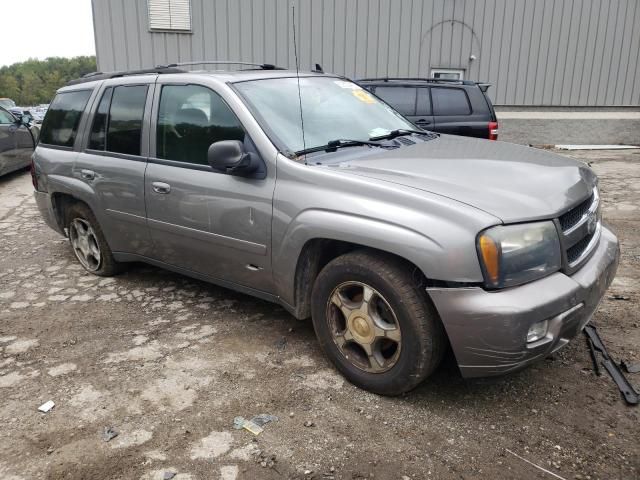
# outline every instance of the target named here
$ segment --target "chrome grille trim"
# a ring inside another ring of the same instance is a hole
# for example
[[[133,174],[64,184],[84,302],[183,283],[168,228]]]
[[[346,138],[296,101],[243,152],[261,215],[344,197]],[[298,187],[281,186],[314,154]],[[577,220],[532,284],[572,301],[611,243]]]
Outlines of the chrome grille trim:
[[[561,241],[563,252],[563,270],[568,274],[572,274],[588,259],[600,240],[602,227],[599,215],[600,203],[600,198],[598,190],[595,186],[590,196],[556,219],[557,224],[561,234]]]
[[[574,269],[582,263],[589,255],[593,250],[597,244],[600,238],[602,229],[602,225],[600,221],[597,224],[596,230],[593,235],[591,239],[586,247],[577,259],[572,262],[568,263],[569,268]]]
[[[597,211],[599,204],[600,200],[599,195],[597,188],[594,188],[592,197],[592,202],[588,209],[575,224],[563,232],[565,236],[569,236],[584,224],[588,220],[590,215]]]

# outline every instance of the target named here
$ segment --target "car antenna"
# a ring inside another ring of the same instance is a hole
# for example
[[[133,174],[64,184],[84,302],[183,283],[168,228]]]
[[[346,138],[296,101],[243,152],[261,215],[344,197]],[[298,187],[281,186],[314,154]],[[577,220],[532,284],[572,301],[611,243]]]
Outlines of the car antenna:
[[[304,123],[302,106],[301,91],[300,83],[299,64],[297,49],[296,29],[295,16],[295,5],[292,4],[292,13],[293,35],[294,53],[296,69],[296,74],[298,91],[300,112],[300,116],[302,136],[303,146],[303,150],[306,150],[306,143],[304,129]],[[305,161],[306,164],[306,158]]]

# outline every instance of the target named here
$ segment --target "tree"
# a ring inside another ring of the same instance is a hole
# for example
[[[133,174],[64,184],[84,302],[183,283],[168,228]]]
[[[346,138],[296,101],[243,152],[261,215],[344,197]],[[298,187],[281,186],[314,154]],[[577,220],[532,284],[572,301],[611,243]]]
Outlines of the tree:
[[[96,62],[94,56],[81,56],[72,58],[51,57],[44,60],[30,59],[24,62],[18,63],[0,68],[0,97],[12,98],[20,106],[30,106],[42,103],[49,103],[55,94],[56,90],[65,85],[68,81],[82,76],[88,73],[96,71]]]

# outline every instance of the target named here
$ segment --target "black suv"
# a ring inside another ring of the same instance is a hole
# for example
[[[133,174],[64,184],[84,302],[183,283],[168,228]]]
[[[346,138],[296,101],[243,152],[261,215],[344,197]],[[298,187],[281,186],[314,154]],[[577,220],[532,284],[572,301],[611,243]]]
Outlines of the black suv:
[[[381,78],[357,80],[359,84],[389,104],[413,123],[421,128],[442,133],[497,140],[498,134],[497,118],[492,104],[486,94],[489,84],[469,81],[428,78],[424,79],[412,78]]]

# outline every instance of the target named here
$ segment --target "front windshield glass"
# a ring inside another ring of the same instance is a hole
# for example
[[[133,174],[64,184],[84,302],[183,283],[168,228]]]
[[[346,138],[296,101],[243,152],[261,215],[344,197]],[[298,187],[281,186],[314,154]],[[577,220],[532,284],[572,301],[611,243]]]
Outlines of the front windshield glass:
[[[235,86],[256,115],[260,123],[267,133],[276,137],[274,141],[282,148],[295,152],[326,145],[330,141],[339,139],[358,140],[368,140],[372,137],[385,135],[396,129],[415,129],[415,127],[391,108],[354,83],[334,77],[299,77],[304,129],[304,143],[301,125],[300,102],[298,94],[298,79],[294,77],[238,82]]]

